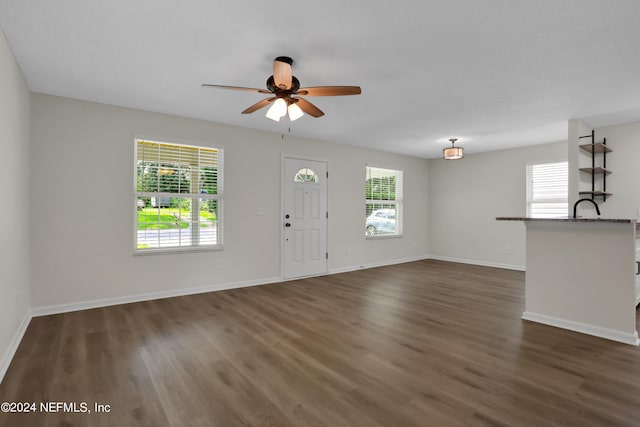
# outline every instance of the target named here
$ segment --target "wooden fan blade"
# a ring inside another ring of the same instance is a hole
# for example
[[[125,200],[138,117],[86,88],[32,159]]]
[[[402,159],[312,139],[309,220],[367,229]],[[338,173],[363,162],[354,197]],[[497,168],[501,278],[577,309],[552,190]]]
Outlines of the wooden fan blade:
[[[223,89],[237,90],[255,92],[267,94],[270,94],[271,92],[265,89],[251,88],[244,87],[228,86],[221,85],[207,84],[203,84],[200,86],[205,87],[209,87]]]
[[[277,97],[273,97],[271,98],[267,98],[262,100],[242,111],[242,114],[249,114],[254,112],[264,107],[275,100],[276,98]]]
[[[292,61],[289,57],[279,57],[274,60],[273,65],[273,76],[277,87],[283,90],[287,90],[291,88],[292,84],[292,71],[291,67]]]
[[[352,95],[356,95],[361,94],[361,88],[358,86],[321,86],[317,87],[312,87],[300,88],[296,93],[297,95],[312,96],[333,96]]]
[[[303,112],[313,117],[317,118],[322,116],[325,114],[321,110],[314,105],[308,101],[302,98],[294,98],[297,104]]]

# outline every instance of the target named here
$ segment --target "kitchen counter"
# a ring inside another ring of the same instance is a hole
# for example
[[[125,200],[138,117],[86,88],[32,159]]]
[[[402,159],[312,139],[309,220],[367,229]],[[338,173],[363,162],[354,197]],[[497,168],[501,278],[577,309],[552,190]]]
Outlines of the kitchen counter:
[[[568,222],[583,223],[587,222],[598,223],[636,223],[636,219],[622,219],[600,218],[582,218],[580,217],[576,218],[568,217],[546,218],[517,217],[516,217],[497,217],[496,220],[501,221],[532,221],[555,222]]]
[[[640,289],[636,287],[636,219],[580,218],[554,218],[498,217],[497,221],[522,221],[526,228],[525,297],[525,310],[522,315],[523,319],[592,335],[637,346],[640,342],[636,330],[636,306]]]

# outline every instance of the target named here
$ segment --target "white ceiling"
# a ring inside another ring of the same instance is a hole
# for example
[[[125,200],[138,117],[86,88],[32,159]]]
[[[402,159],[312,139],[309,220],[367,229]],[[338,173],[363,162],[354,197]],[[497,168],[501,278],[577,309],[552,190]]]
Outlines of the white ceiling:
[[[640,120],[640,0],[513,0],[324,0],[319,2],[282,0],[186,0],[0,0],[0,24],[32,91],[207,120],[239,126],[373,148],[428,158],[439,157],[449,138],[458,137],[468,153],[566,140],[567,119],[582,118],[595,127]],[[295,59],[293,71],[304,86],[333,85],[360,85],[364,93],[360,96],[308,98],[327,114],[318,120],[307,116],[292,123],[285,119],[278,124],[265,118],[263,110],[247,116],[239,112],[261,99],[262,94],[200,88],[202,83],[264,88],[275,56],[287,55]]]

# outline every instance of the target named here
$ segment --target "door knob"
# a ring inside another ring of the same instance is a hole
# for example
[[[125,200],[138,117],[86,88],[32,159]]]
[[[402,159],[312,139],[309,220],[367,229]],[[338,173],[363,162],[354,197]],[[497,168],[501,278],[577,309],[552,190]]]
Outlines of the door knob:
[[[292,225],[289,223],[285,223],[285,227],[289,227]]]

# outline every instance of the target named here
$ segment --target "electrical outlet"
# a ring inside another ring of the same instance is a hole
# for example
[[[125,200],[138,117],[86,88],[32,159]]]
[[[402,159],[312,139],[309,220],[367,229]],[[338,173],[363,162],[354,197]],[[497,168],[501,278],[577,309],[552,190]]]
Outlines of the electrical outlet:
[[[223,269],[223,261],[224,260],[220,259],[218,260],[217,261],[217,268],[219,269]]]

